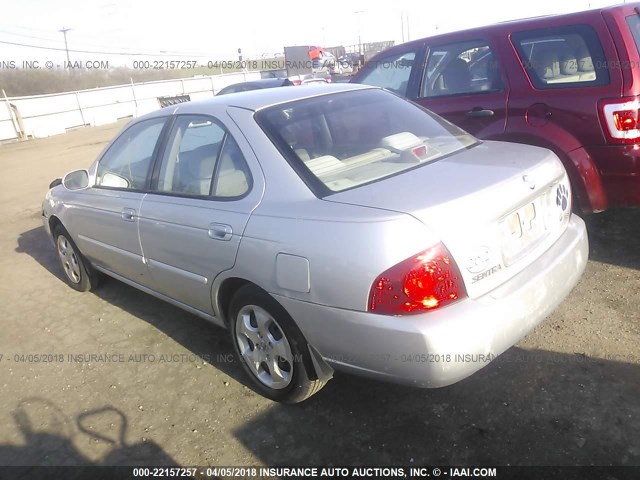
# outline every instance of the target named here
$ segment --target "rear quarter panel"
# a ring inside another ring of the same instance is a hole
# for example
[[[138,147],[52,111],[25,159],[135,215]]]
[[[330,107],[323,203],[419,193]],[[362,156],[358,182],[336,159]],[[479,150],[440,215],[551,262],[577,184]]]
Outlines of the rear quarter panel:
[[[231,107],[228,112],[248,140],[255,153],[265,178],[264,197],[251,216],[242,237],[235,267],[217,278],[214,287],[230,276],[252,281],[268,292],[313,303],[357,310],[366,310],[370,287],[377,276],[393,265],[429,247],[438,241],[423,223],[407,215],[373,208],[338,204],[320,199],[315,196],[254,121],[252,111]],[[299,257],[308,261],[308,292],[306,287],[307,279],[300,278],[300,288],[287,288],[291,282],[278,281],[277,254]]]
[[[515,48],[513,34],[518,32],[584,24],[592,25],[598,36],[607,62],[616,62],[618,57],[614,42],[600,11],[591,11],[578,15],[551,17],[517,23],[511,28],[501,27],[504,41],[497,43],[511,86],[506,130],[502,140],[542,146],[555,152],[564,163],[573,185],[579,205],[586,211],[599,211],[607,208],[607,201],[596,160],[588,154],[588,146],[605,144],[606,140],[599,120],[598,99],[618,96],[622,93],[623,77],[621,69],[609,68],[609,83],[603,86],[575,87],[544,89],[536,88],[531,81]]]
[[[365,207],[339,204],[313,199],[284,204],[269,201],[267,192],[265,199],[251,217],[241,243],[237,262],[233,272],[234,276],[250,280],[271,293],[308,302],[351,310],[366,311],[369,292],[374,281],[383,271],[436,243],[437,239],[421,222],[407,215]],[[283,265],[278,265],[278,256],[282,254],[306,259],[308,263],[308,281],[303,272],[297,281],[285,283],[281,280]]]
[[[583,146],[604,144],[606,140],[599,121],[597,103],[599,99],[621,95],[623,81],[621,71],[617,69],[609,69],[610,80],[608,85],[598,86],[538,89],[534,86],[528,76],[515,48],[513,34],[518,32],[582,24],[589,24],[594,28],[600,40],[607,61],[616,61],[618,57],[613,41],[599,11],[585,13],[585,17],[553,17],[530,22],[514,29],[503,31],[505,41],[501,42],[499,47],[508,73],[511,90],[506,135],[511,136],[523,132],[528,132],[559,146],[565,153]]]

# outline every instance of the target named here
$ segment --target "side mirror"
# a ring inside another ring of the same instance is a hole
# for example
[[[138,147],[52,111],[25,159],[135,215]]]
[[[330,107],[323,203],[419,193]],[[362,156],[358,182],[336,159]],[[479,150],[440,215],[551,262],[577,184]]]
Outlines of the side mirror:
[[[117,174],[111,172],[107,172],[103,174],[99,183],[102,187],[103,186],[122,188],[130,188],[130,184],[129,180]]]
[[[83,189],[88,188],[89,184],[89,176],[88,171],[83,169],[84,170],[78,170],[67,173],[62,179],[62,185],[68,190],[79,190]]]

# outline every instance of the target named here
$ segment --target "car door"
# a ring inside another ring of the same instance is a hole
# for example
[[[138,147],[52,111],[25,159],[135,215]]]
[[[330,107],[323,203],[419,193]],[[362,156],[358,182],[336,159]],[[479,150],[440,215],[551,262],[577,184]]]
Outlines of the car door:
[[[158,147],[166,117],[160,117],[136,122],[124,130],[109,146],[98,160],[95,169],[95,183],[91,188],[83,190],[69,215],[70,231],[74,232],[79,248],[95,265],[140,284],[145,284],[146,267],[143,261],[143,255],[138,235],[138,215],[150,172]]]
[[[507,117],[508,85],[496,52],[487,39],[474,39],[439,45],[428,45],[419,89],[415,98],[409,95],[412,100],[442,116],[453,123],[480,138],[495,138],[504,133]]]
[[[238,132],[232,135],[222,122],[212,116],[194,115],[177,115],[169,133],[164,151],[154,170],[151,191],[143,200],[139,219],[140,239],[151,277],[151,289],[200,312],[212,315],[211,284],[217,274],[233,266],[244,229],[251,213],[261,198],[261,188],[252,188],[253,178],[245,157],[253,153]],[[241,149],[236,138],[243,141],[246,145]]]

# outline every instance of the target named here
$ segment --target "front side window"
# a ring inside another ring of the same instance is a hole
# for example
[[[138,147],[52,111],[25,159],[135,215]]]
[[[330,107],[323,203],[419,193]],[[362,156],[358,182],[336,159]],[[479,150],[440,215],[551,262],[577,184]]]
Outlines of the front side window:
[[[465,94],[472,94],[501,91],[503,89],[502,72],[493,52],[487,42],[482,40],[475,40],[465,42],[436,46],[429,49],[421,91],[421,97],[425,98]]]
[[[609,83],[609,75],[603,50],[597,35],[591,26],[584,25],[575,25],[566,27],[543,29],[513,34],[512,40],[523,64],[532,83],[536,88],[543,89],[594,86],[605,85]]]
[[[437,116],[408,101],[379,89],[368,89],[322,96],[275,106],[258,113],[256,119],[284,156],[318,197],[360,186],[407,170],[425,165],[458,151],[476,145],[477,139]]]
[[[148,174],[155,149],[165,122],[165,117],[162,117],[139,122],[126,130],[112,144],[100,160],[97,169],[96,186],[141,190],[145,188]]]
[[[247,193],[249,186],[248,168],[237,144],[231,135],[218,123],[208,116],[179,116],[174,125],[160,166],[156,190],[160,192],[201,196],[236,197]]]
[[[409,80],[416,56],[416,52],[412,51],[409,52],[397,53],[369,63],[369,70],[360,78],[359,83],[388,89],[403,96],[406,96]]]

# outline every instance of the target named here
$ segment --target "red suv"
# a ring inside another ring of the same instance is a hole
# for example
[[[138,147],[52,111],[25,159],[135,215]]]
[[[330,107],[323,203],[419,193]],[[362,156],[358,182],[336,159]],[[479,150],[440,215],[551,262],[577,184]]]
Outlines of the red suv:
[[[421,39],[393,47],[377,55],[354,77],[353,82],[385,87],[426,107],[482,139],[510,141],[542,146],[553,150],[563,161],[571,179],[577,203],[583,212],[598,212],[613,206],[640,205],[640,2],[583,12],[514,21]]]

